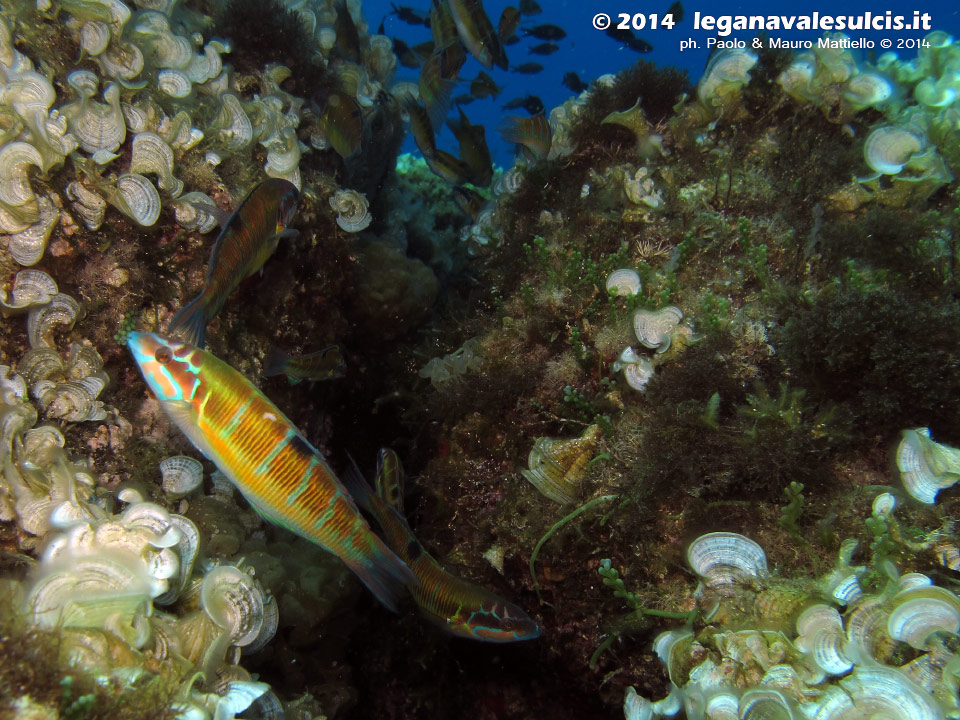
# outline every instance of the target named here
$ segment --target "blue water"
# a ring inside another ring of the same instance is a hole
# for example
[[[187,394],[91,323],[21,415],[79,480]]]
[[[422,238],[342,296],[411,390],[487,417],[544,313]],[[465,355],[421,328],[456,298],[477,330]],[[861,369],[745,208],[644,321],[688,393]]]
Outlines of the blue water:
[[[694,14],[698,11],[705,15],[798,14],[857,14],[868,12],[881,16],[887,11],[913,19],[914,10],[931,14],[932,29],[941,29],[960,37],[960,7],[950,2],[916,3],[894,0],[880,4],[857,0],[834,4],[741,2],[721,3],[684,3],[685,18],[672,29],[644,30],[634,33],[654,46],[651,53],[639,54],[593,28],[592,21],[596,13],[605,12],[616,21],[619,12],[665,14],[672,0],[647,5],[618,0],[591,2],[540,0],[543,14],[524,18],[520,28],[547,23],[563,26],[568,36],[556,42],[561,49],[548,57],[529,54],[529,47],[545,41],[528,37],[506,49],[511,66],[534,61],[545,67],[537,75],[523,75],[494,68],[487,72],[503,90],[497,99],[476,100],[463,108],[471,121],[487,126],[487,138],[496,163],[508,167],[512,164],[512,148],[499,139],[496,128],[504,114],[527,116],[524,110],[502,110],[501,106],[513,98],[529,94],[537,95],[543,100],[547,113],[574,94],[561,84],[565,72],[575,71],[586,83],[599,76],[629,67],[641,58],[687,70],[694,83],[700,77],[708,56],[707,40],[718,33],[693,29]],[[372,33],[384,19],[385,33],[403,40],[412,46],[431,39],[430,30],[423,26],[411,26],[390,15],[390,3],[383,0],[365,0],[363,8]],[[876,56],[885,51],[878,45],[883,39],[922,38],[925,32],[892,31],[848,32],[851,37],[862,37],[877,43]],[[453,95],[469,93],[469,82],[483,68],[470,56],[459,74],[464,81],[457,85]],[[487,0],[483,5],[495,28],[504,7],[513,3],[503,0]],[[812,30],[768,33],[789,40],[817,40],[823,32]],[[450,130],[445,128],[437,135],[440,147],[456,152],[457,144]],[[428,0],[406,0],[402,3],[425,15],[429,8]],[[418,71],[400,67],[396,79],[416,80]],[[733,32],[727,39],[739,38],[749,43],[756,35],[755,31]],[[681,41],[693,39],[700,48],[681,51]],[[909,58],[915,55],[915,50],[898,50],[899,57]],[[415,153],[415,147],[409,138],[403,150]]]

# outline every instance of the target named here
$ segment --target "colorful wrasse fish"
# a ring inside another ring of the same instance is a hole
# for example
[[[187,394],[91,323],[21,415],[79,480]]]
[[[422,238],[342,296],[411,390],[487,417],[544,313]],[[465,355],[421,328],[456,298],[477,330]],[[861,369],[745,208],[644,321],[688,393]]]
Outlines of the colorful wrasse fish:
[[[460,150],[460,157],[469,170],[468,181],[478,187],[485,187],[490,184],[493,174],[492,160],[485,136],[485,128],[481,125],[472,125],[464,112],[458,107],[459,119],[455,121],[448,121],[448,125],[458,141]]]
[[[455,81],[444,78],[441,74],[442,57],[440,53],[434,53],[424,64],[419,75],[418,84],[419,93],[430,119],[432,127],[440,127],[449,109],[452,98],[452,92],[455,86]]]
[[[460,41],[456,25],[446,0],[432,0],[430,15],[430,26],[435,50],[442,50]]]
[[[502,89],[501,87],[497,85],[489,75],[483,71],[479,71],[477,76],[470,84],[470,92],[475,98],[480,99],[490,96],[496,99]]]
[[[443,150],[436,150],[433,156],[425,157],[425,161],[432,172],[450,184],[456,186],[461,185],[469,181],[472,174],[470,167],[461,159]]]
[[[268,377],[285,374],[293,385],[301,380],[324,380],[344,376],[346,365],[339,346],[333,345],[309,354],[294,356],[276,347],[270,348],[264,358],[262,374]]]
[[[373,493],[355,466],[343,477],[357,501],[380,525],[387,543],[412,570],[420,584],[409,589],[425,618],[451,633],[461,637],[489,642],[502,643],[533,639],[539,636],[539,626],[522,609],[480,586],[465,581],[444,570],[440,564],[429,555],[414,535],[402,514],[403,468],[393,450],[380,449],[376,482],[377,494]]]
[[[521,118],[513,116],[507,116],[501,124],[499,130],[505,142],[519,144],[535,158],[540,159],[546,157],[550,150],[552,139],[552,133],[548,122],[542,114],[527,118]]]
[[[281,237],[296,237],[298,232],[287,227],[295,214],[299,198],[299,192],[295,185],[284,179],[270,178],[256,186],[226,222],[212,249],[207,269],[203,291],[175,314],[168,327],[168,333],[181,335],[187,342],[202,348],[204,344],[206,326],[221,310],[228,297],[242,280],[259,270],[275,250]]]
[[[454,200],[458,207],[475,222],[487,201],[482,195],[466,187],[455,187],[453,190]]]
[[[460,39],[466,49],[485,69],[490,70],[495,64],[504,70],[508,69],[508,61],[502,45],[480,0],[446,0]]]
[[[148,333],[131,333],[127,343],[146,381],[171,419],[201,452],[215,464],[265,519],[317,544],[340,557],[386,607],[394,610],[403,586],[414,589],[418,584],[411,572],[372,531],[322,455],[299,432],[286,416],[240,373],[210,353],[176,340]]]
[[[515,36],[517,30],[521,19],[520,11],[515,7],[511,6],[507,6],[502,12],[498,23],[497,34],[500,40],[505,42]]]
[[[361,148],[363,124],[362,109],[355,99],[347,94],[334,92],[328,98],[321,117],[321,127],[331,146],[342,158],[348,158],[356,154]]]

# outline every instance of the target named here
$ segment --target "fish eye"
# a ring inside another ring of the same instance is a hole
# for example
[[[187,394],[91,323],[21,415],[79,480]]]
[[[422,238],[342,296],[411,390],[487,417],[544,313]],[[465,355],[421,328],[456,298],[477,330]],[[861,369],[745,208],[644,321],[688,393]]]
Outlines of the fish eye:
[[[161,346],[156,350],[155,355],[155,360],[161,364],[165,364],[172,359],[172,353],[169,347],[165,346]]]

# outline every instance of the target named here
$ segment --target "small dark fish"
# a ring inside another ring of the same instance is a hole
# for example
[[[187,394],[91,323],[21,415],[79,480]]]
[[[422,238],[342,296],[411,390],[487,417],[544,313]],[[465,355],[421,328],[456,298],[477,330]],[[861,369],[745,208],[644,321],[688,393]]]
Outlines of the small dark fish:
[[[471,81],[470,88],[470,92],[475,98],[480,99],[487,97],[492,97],[496,99],[502,89],[493,80],[487,73],[480,71],[475,79]]]
[[[454,104],[461,105],[465,105],[469,104],[473,102],[477,99],[473,95],[467,94],[462,94],[454,97],[453,100]]]
[[[464,112],[458,107],[459,119],[448,121],[448,126],[458,140],[461,158],[469,170],[468,181],[478,187],[485,187],[490,184],[493,174],[492,160],[485,136],[485,128],[481,125],[472,125]]]
[[[652,51],[653,47],[650,43],[635,35],[631,29],[619,29],[612,25],[605,32],[605,34],[639,53],[648,53]]]
[[[434,54],[425,62],[420,74],[418,82],[420,97],[428,112],[432,126],[440,127],[450,107],[453,89],[456,84],[454,80],[443,78],[441,70],[442,58],[440,54]]]
[[[397,6],[391,2],[392,14],[396,15],[401,21],[411,25],[428,25],[428,18],[419,14],[412,8],[405,6]]]
[[[563,85],[575,93],[580,93],[589,88],[589,84],[583,82],[575,72],[566,72],[563,78],[562,85]]]
[[[333,345],[309,354],[294,356],[276,347],[271,347],[264,358],[262,374],[267,377],[285,374],[292,385],[304,380],[316,381],[342,377],[345,373],[346,365],[338,345]]]
[[[505,104],[502,108],[508,110],[522,108],[532,115],[544,112],[544,105],[542,100],[538,96],[528,95],[523,97],[512,100]]]
[[[426,108],[412,97],[407,94],[401,102],[410,120],[410,129],[417,147],[426,159],[433,157],[437,151],[434,131]]]
[[[439,177],[452,185],[457,186],[469,181],[471,171],[464,161],[448,152],[439,149],[430,157],[425,156],[428,167]]]
[[[514,37],[519,26],[521,18],[519,10],[515,7],[511,6],[507,6],[502,13],[498,23],[497,34],[500,40],[504,42]]]
[[[475,221],[486,203],[486,199],[477,192],[466,187],[454,187],[453,192],[454,200],[458,207],[473,220]]]
[[[509,38],[501,42],[505,46],[511,46],[516,44],[520,42],[521,38],[515,34]]]
[[[460,40],[468,51],[485,69],[490,70],[495,65],[505,70],[509,67],[506,55],[490,20],[483,7],[481,0],[446,0],[451,14],[454,20]]]
[[[549,152],[552,140],[552,130],[543,114],[527,118],[507,116],[498,128],[505,142],[520,145],[536,159],[543,159]]]
[[[525,16],[533,16],[542,13],[542,7],[534,0],[519,0],[518,6],[520,13]]]
[[[672,18],[675,23],[679,23],[683,21],[684,15],[684,7],[681,1],[677,0],[671,4],[667,11],[667,15],[672,15]]]
[[[536,63],[531,62],[511,67],[511,71],[522,74],[535,74],[540,72],[544,69],[543,65]]]
[[[175,314],[167,329],[168,334],[177,334],[190,344],[200,348],[204,346],[206,327],[222,308],[229,296],[242,280],[259,270],[276,249],[280,238],[297,236],[298,231],[287,228],[296,211],[300,193],[295,185],[286,180],[270,178],[255,187],[230,217],[213,245],[202,292]]]
[[[362,127],[363,123],[362,110],[354,97],[341,93],[334,92],[329,96],[321,118],[322,129],[333,149],[343,158],[351,157],[360,150],[362,141]]]
[[[411,48],[402,40],[398,38],[393,38],[393,48],[401,65],[411,69],[419,69],[423,64],[423,59]]]
[[[559,50],[559,46],[557,44],[549,42],[545,42],[529,48],[529,53],[546,56],[554,53]]]
[[[559,40],[565,38],[567,34],[564,29],[556,25],[545,24],[529,28],[524,28],[523,33],[525,37],[532,37],[543,40]]]
[[[381,449],[378,458],[376,495],[354,465],[342,476],[347,489],[359,505],[368,512],[382,529],[385,541],[413,572],[415,579],[408,583],[408,587],[423,616],[429,621],[454,636],[492,643],[506,643],[535,639],[541,634],[538,625],[518,606],[498,596],[485,588],[466,581],[448,572],[426,551],[413,533],[402,513],[403,471],[399,460],[393,450]]]
[[[339,59],[357,63],[361,63],[359,33],[346,4],[345,0],[337,0],[334,6],[336,13],[335,26],[337,55]]]

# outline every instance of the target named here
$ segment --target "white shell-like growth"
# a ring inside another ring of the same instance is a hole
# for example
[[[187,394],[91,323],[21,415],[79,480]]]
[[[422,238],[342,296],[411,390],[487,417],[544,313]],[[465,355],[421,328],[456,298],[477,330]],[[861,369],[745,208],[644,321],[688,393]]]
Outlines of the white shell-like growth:
[[[630,387],[641,392],[645,391],[647,385],[654,375],[655,369],[651,361],[647,358],[637,353],[633,348],[628,346],[621,353],[617,360],[610,366],[613,372],[623,371],[625,379]]]
[[[550,499],[562,504],[569,504],[575,502],[580,492],[580,484],[585,474],[588,463],[593,457],[602,432],[598,425],[590,425],[579,438],[565,439],[543,437],[536,440],[528,456],[528,469],[521,470],[521,474],[543,494]]]
[[[221,75],[222,63],[220,51],[229,51],[218,43],[212,41],[204,47],[204,54],[194,54],[185,71],[186,75],[192,83],[205,83]]]
[[[656,349],[658,353],[666,352],[670,347],[672,340],[672,333],[682,320],[684,316],[683,311],[674,306],[668,306],[655,311],[640,309],[634,315],[634,327],[637,338],[645,347]]]
[[[869,72],[857,74],[847,82],[843,97],[851,106],[857,110],[881,105],[892,97],[894,92],[893,86],[888,79],[877,73]]]
[[[93,100],[91,90],[95,91],[96,87],[90,79],[91,73],[84,71],[74,71],[68,81],[78,92],[80,99],[62,108],[62,113],[67,119],[69,128],[76,137],[82,150],[91,154],[101,151],[112,152],[116,151],[125,139],[126,128],[119,100],[121,90],[117,84],[111,82],[105,89],[103,95],[105,103],[100,103]]]
[[[6,289],[0,288],[0,313],[6,316],[25,313],[30,307],[49,303],[52,297],[59,291],[54,279],[44,271],[29,269],[31,270],[21,270],[15,277],[8,297]]]
[[[867,164],[877,173],[889,175],[895,175],[900,173],[913,156],[921,152],[925,146],[925,142],[919,135],[906,129],[894,126],[883,126],[873,130],[867,138],[864,145],[864,157]]]
[[[195,231],[206,233],[214,229],[218,222],[218,209],[216,203],[203,192],[189,192],[168,204],[174,208],[177,223],[186,230]]]
[[[174,498],[182,497],[194,491],[203,483],[203,468],[201,463],[196,459],[186,456],[179,455],[166,458],[160,462],[159,466],[162,477],[162,488],[169,495]]]
[[[641,290],[642,286],[640,276],[635,270],[628,268],[621,268],[610,273],[606,281],[606,290],[610,293],[620,296],[629,296],[638,294]]]
[[[897,501],[895,496],[891,493],[880,493],[874,500],[872,504],[872,514],[875,516],[888,516],[893,512],[896,507]]]
[[[270,177],[289,179],[296,174],[298,175],[298,166],[301,156],[299,140],[293,127],[284,127],[275,136],[261,143],[268,149],[267,161],[264,167],[266,174]]]
[[[906,720],[942,720],[943,715],[934,698],[908,679],[905,675],[893,668],[878,666],[857,666],[850,676],[841,680],[840,685],[850,697],[858,716],[873,718],[894,718]]]
[[[65,193],[71,202],[71,206],[87,227],[92,230],[98,229],[101,225],[105,216],[106,208],[106,201],[96,192],[88,188],[78,181],[72,181],[65,187]]]
[[[368,227],[373,218],[368,209],[369,204],[364,194],[351,189],[340,189],[329,200],[330,207],[338,213],[337,218],[337,224],[344,230],[351,233],[358,232]]]
[[[90,20],[83,23],[80,28],[79,34],[78,43],[82,49],[92,56],[98,55],[106,49],[110,40],[110,28],[106,23],[94,20]]]
[[[48,196],[42,196],[37,199],[37,205],[39,216],[37,221],[22,231],[10,235],[8,242],[8,251],[15,261],[24,266],[30,266],[36,264],[43,257],[48,241],[60,218],[60,212]]]
[[[712,532],[699,537],[689,546],[686,560],[695,573],[702,578],[707,587],[715,588],[752,581],[768,573],[765,552],[757,543],[742,535],[730,532]]]
[[[117,184],[117,193],[112,200],[116,207],[128,217],[143,226],[148,227],[156,223],[161,209],[161,202],[157,190],[148,178],[136,173],[126,173],[119,176]]]
[[[220,97],[220,108],[210,128],[217,131],[217,138],[225,144],[228,149],[236,151],[247,147],[253,140],[254,135],[252,123],[241,106],[239,99],[231,93],[222,93]]]
[[[7,143],[0,151],[0,212],[0,231],[11,233],[23,231],[39,220],[39,209],[35,195],[29,183],[28,170],[31,165],[43,169],[43,159],[39,151],[31,144],[21,141]]]
[[[31,348],[45,347],[55,348],[53,337],[54,329],[59,326],[63,326],[68,330],[72,328],[79,314],[80,308],[79,303],[72,297],[63,293],[58,293],[52,296],[48,304],[31,308],[28,314],[27,323],[27,329],[28,337]]]
[[[166,95],[173,98],[180,99],[188,97],[191,93],[192,89],[192,83],[185,73],[179,70],[167,68],[158,72],[157,79],[157,86],[160,91]]]
[[[172,197],[178,197],[183,189],[183,183],[173,175],[174,158],[172,149],[160,136],[152,132],[141,132],[134,136],[132,143],[130,171],[142,175],[153,173],[157,175],[159,188]]]
[[[258,583],[249,575],[236,567],[224,565],[213,569],[204,576],[201,592],[201,600],[204,611],[217,625],[229,634],[232,644],[242,647],[253,642],[258,636],[263,622],[264,612],[264,594]]]
[[[931,634],[939,631],[955,635],[960,629],[960,598],[946,589],[931,585],[924,585],[903,590],[893,598],[893,608],[887,620],[887,630],[891,638],[904,641],[916,649],[926,649],[926,642]]]
[[[839,612],[834,607],[818,604],[808,608],[797,618],[797,631],[799,636],[794,643],[798,649],[805,653],[813,664],[828,675],[841,675],[847,672],[853,667],[854,663],[846,654],[846,637]]]
[[[750,71],[758,60],[758,56],[748,49],[734,48],[717,51],[712,56],[697,87],[697,96],[701,103],[708,108],[722,105],[727,96],[732,92],[738,91],[740,87],[745,86],[750,80]]]
[[[913,497],[923,503],[934,504],[939,491],[955,484],[960,478],[960,450],[933,441],[927,428],[903,430],[902,438],[897,450],[897,463],[905,489]]]

